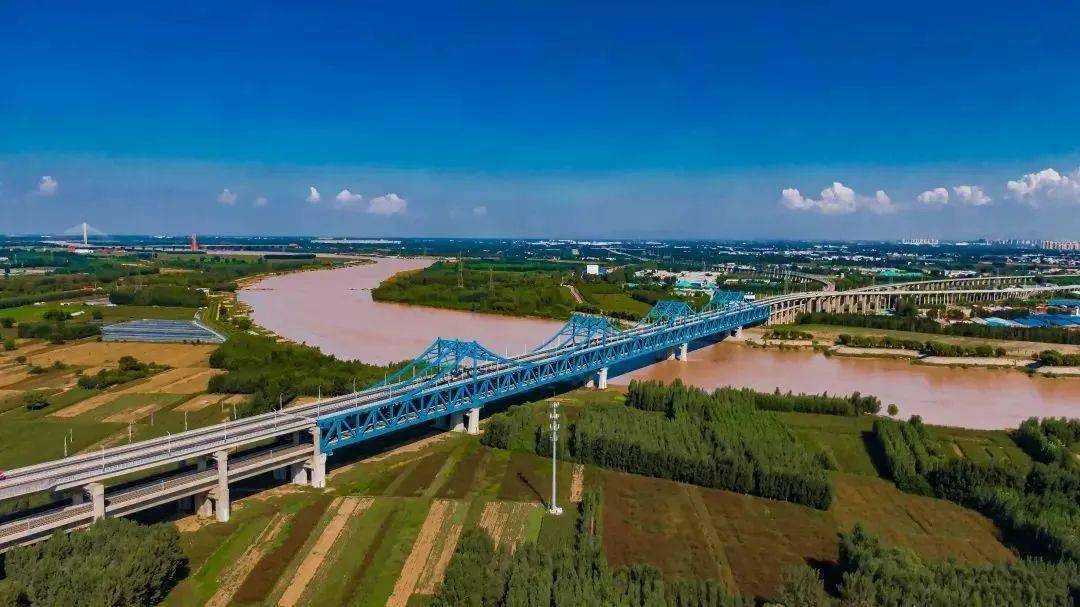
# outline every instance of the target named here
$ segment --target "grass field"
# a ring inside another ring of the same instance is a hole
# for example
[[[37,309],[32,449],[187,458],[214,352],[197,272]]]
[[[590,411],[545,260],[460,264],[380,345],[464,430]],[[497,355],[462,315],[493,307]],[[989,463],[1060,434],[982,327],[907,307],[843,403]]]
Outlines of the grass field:
[[[89,320],[94,311],[99,311],[102,315],[101,323],[109,323],[140,319],[165,319],[188,320],[194,317],[196,309],[187,307],[149,306],[120,305],[116,306],[94,305],[81,302],[71,302],[64,304],[54,302],[40,305],[28,305],[0,310],[0,317],[11,317],[17,322],[40,321],[48,310],[61,310],[75,316],[73,321]]]
[[[671,579],[715,579],[744,594],[764,599],[774,598],[783,567],[800,563],[829,563],[837,557],[836,535],[859,522],[891,544],[908,548],[928,558],[956,558],[967,563],[1001,562],[1014,558],[991,523],[981,515],[945,501],[902,493],[878,476],[864,439],[873,419],[787,413],[780,415],[810,449],[831,449],[841,469],[832,475],[837,496],[830,510],[821,511],[793,504],[595,468],[586,467],[585,486],[601,490],[604,496],[605,551],[613,565],[653,564]],[[461,530],[479,526],[488,530],[500,545],[514,547],[533,540],[553,547],[571,540],[574,523],[572,506],[562,518],[544,513],[550,482],[550,460],[531,455],[484,448],[474,436],[442,434],[335,471],[330,481],[339,494],[370,500],[370,505],[348,521],[295,605],[376,605],[390,600],[395,607],[426,605],[436,585],[431,581]],[[1003,432],[940,429],[940,436],[972,450],[982,447],[1003,457],[1022,459]],[[567,417],[575,416],[586,403],[608,402],[622,397],[618,393],[581,391],[560,396]],[[573,465],[560,461],[557,479],[561,505],[567,508]],[[307,541],[313,543],[335,513],[327,511]],[[299,556],[278,577],[292,580]],[[285,589],[279,583],[267,596],[272,603]],[[349,589],[368,588],[372,595],[360,597]]]
[[[584,283],[577,286],[578,291],[587,303],[597,306],[606,313],[621,313],[640,317],[649,311],[653,306],[634,299],[627,293],[619,289],[615,286],[604,283]]]
[[[87,340],[62,344],[50,344],[36,340],[20,342],[18,350],[0,355],[0,436],[0,471],[63,456],[65,444],[69,455],[90,449],[127,442],[129,426],[132,440],[157,437],[220,421],[228,413],[214,406],[186,412],[176,410],[179,405],[204,392],[211,372],[207,360],[214,346],[179,344],[110,343]],[[150,377],[115,386],[103,391],[83,389],[76,385],[79,374],[114,367],[125,354],[145,362],[156,362],[173,368]],[[50,395],[51,406],[31,412],[21,405],[21,394],[27,390],[43,390]],[[36,364],[49,370],[45,374],[31,375],[25,370]],[[26,363],[16,362],[18,356],[27,356]],[[60,370],[51,368],[57,362],[64,366]]]

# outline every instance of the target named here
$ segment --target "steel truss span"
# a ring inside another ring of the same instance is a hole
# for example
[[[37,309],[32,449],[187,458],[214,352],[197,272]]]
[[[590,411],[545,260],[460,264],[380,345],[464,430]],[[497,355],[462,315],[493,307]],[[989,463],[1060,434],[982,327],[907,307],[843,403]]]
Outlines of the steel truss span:
[[[446,415],[480,407],[495,401],[592,374],[639,357],[658,353],[695,340],[712,337],[742,327],[766,322],[770,313],[768,306],[753,306],[730,300],[724,306],[710,305],[697,312],[683,302],[660,301],[639,325],[626,330],[616,329],[609,319],[576,314],[547,344],[554,346],[515,358],[502,357],[472,342],[439,339],[420,356],[402,370],[401,374],[416,373],[426,379],[381,402],[319,418],[323,451],[330,454],[336,449]]]

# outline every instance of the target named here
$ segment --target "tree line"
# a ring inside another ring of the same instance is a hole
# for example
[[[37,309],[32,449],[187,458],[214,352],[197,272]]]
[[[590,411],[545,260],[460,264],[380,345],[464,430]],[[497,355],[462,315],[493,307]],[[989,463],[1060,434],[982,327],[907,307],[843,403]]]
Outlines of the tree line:
[[[1063,354],[1056,350],[1044,350],[1038,355],[1037,360],[1044,365],[1051,366],[1080,366],[1080,353]]]
[[[995,347],[989,344],[978,344],[971,346],[945,343],[938,341],[925,341],[882,336],[840,334],[837,341],[840,345],[861,348],[877,348],[913,350],[931,356],[960,357],[982,357],[1005,356],[1007,352],[1003,347]]]
[[[270,338],[237,332],[209,356],[211,367],[227,371],[210,379],[208,388],[209,392],[248,394],[252,395],[239,409],[238,414],[243,416],[266,412],[278,407],[279,403],[287,403],[298,396],[332,396],[346,394],[379,381],[400,366],[382,367],[355,361],[343,361],[309,346],[275,342]]]
[[[143,287],[120,287],[109,292],[109,301],[116,305],[163,306],[188,307],[201,307],[206,305],[207,299],[206,294],[201,290],[180,285],[168,284],[157,284]]]
[[[179,579],[186,575],[187,559],[181,547],[179,534],[173,524],[142,525],[129,520],[116,518],[99,521],[85,530],[75,533],[58,532],[46,541],[30,546],[15,548],[4,555],[3,564],[4,577],[0,581],[0,607],[51,607],[56,606],[91,607],[146,607],[159,604]]]
[[[101,389],[147,377],[152,374],[170,368],[167,366],[154,363],[143,363],[131,356],[124,355],[118,361],[118,367],[111,369],[102,369],[93,375],[83,375],[78,380],[79,387],[90,389]]]
[[[633,473],[794,502],[827,510],[834,495],[827,471],[831,464],[827,459],[806,450],[777,416],[757,408],[757,392],[727,389],[709,393],[676,380],[670,384],[634,380],[629,387],[626,405],[586,407],[561,436],[559,455],[576,461]],[[491,418],[482,441],[489,446],[530,450],[539,454],[551,454],[544,422],[523,406]],[[780,401],[783,396],[773,396],[765,401]]]
[[[1080,344],[1080,332],[1062,328],[1034,327],[1001,327],[971,323],[959,323],[947,325],[941,325],[932,320],[916,317],[898,315],[890,316],[859,314],[839,314],[817,312],[801,314],[797,320],[797,324],[821,324],[919,332],[924,333],[991,339],[1029,341],[1066,344]]]
[[[932,432],[916,415],[909,422],[881,419],[875,421],[872,434],[891,477],[901,490],[943,498],[977,510],[993,520],[1002,531],[1006,540],[1024,554],[1060,561],[1080,561],[1080,538],[1075,531],[1080,528],[1080,469],[1071,453],[1059,454],[1049,457],[1044,449],[1046,442],[1030,438],[1045,427],[1036,420],[1027,420],[1014,436],[1018,444],[1037,461],[1027,472],[1008,462],[976,462],[951,455],[934,437]],[[1070,432],[1076,420],[1050,422],[1053,432]]]

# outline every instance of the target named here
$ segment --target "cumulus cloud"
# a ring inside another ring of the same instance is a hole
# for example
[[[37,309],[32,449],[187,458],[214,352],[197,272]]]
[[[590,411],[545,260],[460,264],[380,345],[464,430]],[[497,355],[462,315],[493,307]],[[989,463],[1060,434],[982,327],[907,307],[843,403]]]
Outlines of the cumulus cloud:
[[[473,214],[477,216],[486,216],[488,211],[487,206],[477,206],[472,209]]]
[[[357,193],[355,194],[347,189],[343,189],[335,196],[334,207],[336,209],[347,210],[354,210],[358,208],[357,205],[363,200],[363,196]]]
[[[234,205],[237,199],[237,195],[228,188],[225,188],[217,197],[217,202],[224,205]]]
[[[853,189],[839,182],[834,182],[832,185],[822,190],[818,199],[807,198],[798,189],[792,188],[784,189],[781,194],[781,203],[789,209],[801,211],[817,211],[823,214],[848,214],[861,210],[865,210],[876,213],[888,213],[896,210],[887,194],[881,190],[876,191],[873,197],[857,194]]]
[[[407,200],[399,196],[395,193],[388,193],[388,194],[371,199],[366,212],[373,214],[385,216],[390,216],[404,213],[407,206]]]
[[[882,190],[877,190],[873,198],[865,203],[867,209],[875,213],[881,214],[894,212],[897,209],[893,205],[890,197]]]
[[[959,201],[963,204],[971,206],[982,206],[991,202],[991,198],[985,194],[980,186],[965,185],[961,185],[952,188],[954,193]]]
[[[943,187],[939,187],[931,190],[928,190],[918,195],[916,199],[918,203],[929,205],[947,204],[949,200],[949,191]]]
[[[46,175],[41,177],[37,187],[37,193],[42,196],[51,196],[57,193],[59,185],[57,180],[50,176]]]
[[[257,208],[266,206],[268,203],[268,198],[261,196],[255,198],[253,202],[253,206]]]
[[[1008,182],[1006,186],[1007,196],[1018,201],[1025,202],[1034,205],[1044,201],[1053,201],[1073,203],[1080,203],[1080,168],[1070,174],[1061,174],[1051,167],[1038,172],[1026,174],[1018,180]]]
[[[309,194],[305,201],[311,204],[318,204],[321,200],[321,195],[317,188],[313,186],[309,186]]]

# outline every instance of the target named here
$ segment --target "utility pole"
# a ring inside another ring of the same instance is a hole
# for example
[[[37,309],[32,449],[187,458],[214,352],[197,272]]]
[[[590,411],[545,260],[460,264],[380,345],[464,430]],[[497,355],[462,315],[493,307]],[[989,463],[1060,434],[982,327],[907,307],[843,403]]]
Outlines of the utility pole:
[[[553,515],[561,515],[564,510],[556,505],[557,471],[557,432],[559,428],[558,417],[559,402],[552,402],[549,416],[550,420],[552,456],[552,482],[551,501],[549,513]]]

